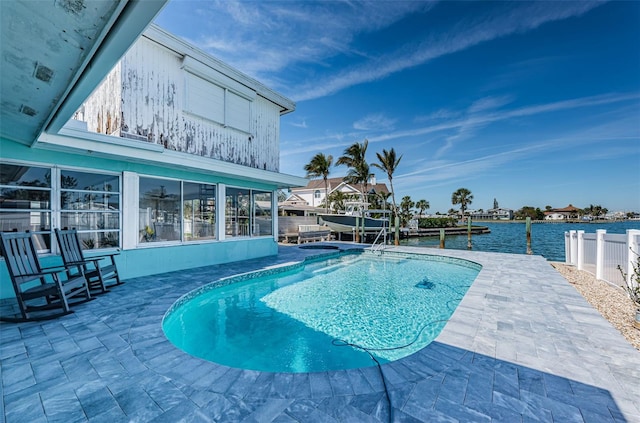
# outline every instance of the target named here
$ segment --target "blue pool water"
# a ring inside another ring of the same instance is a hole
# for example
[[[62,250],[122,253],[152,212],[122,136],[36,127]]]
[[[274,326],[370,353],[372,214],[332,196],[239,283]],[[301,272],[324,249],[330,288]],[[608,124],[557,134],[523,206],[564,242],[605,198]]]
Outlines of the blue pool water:
[[[268,275],[246,275],[210,285],[181,299],[168,311],[163,323],[165,334],[176,346],[193,355],[231,367],[274,372],[310,372],[365,367],[375,364],[367,353],[360,349],[344,345],[345,342],[368,348],[380,363],[398,359],[417,351],[435,339],[479,272],[481,266],[464,260],[434,256],[397,255],[387,253],[382,256],[365,253],[341,255]],[[406,348],[392,349],[409,344]]]

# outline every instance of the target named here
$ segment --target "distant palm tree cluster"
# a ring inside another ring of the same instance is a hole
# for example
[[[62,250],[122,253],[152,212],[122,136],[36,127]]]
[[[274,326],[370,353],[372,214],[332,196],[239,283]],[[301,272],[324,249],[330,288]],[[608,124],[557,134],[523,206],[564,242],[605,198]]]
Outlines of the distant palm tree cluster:
[[[363,195],[368,193],[369,182],[372,176],[371,166],[382,170],[387,176],[390,187],[390,193],[383,192],[377,193],[369,199],[374,208],[380,209],[389,207],[398,223],[395,227],[406,226],[409,221],[417,217],[419,219],[424,217],[424,212],[430,208],[429,200],[421,199],[414,202],[410,196],[403,196],[399,205],[396,201],[395,191],[393,185],[393,178],[402,158],[393,148],[376,153],[377,162],[370,165],[366,159],[368,140],[361,142],[356,142],[345,149],[342,155],[335,162],[336,166],[347,166],[348,172],[344,179],[347,183],[359,186]],[[345,209],[345,201],[350,200],[345,193],[338,190],[328,194],[328,178],[334,163],[333,157],[320,152],[315,155],[308,164],[304,165],[304,169],[308,178],[323,178],[325,187],[324,206],[327,213],[330,209],[336,212]],[[464,219],[473,201],[473,194],[469,189],[462,187],[452,193],[451,202],[454,206],[459,205],[459,210],[452,208],[445,215]],[[534,220],[541,220],[545,218],[545,212],[552,210],[552,206],[546,206],[545,210],[530,206],[525,206],[515,212],[513,218],[518,219],[529,217]],[[576,218],[588,217],[595,219],[603,217],[608,213],[608,209],[599,205],[591,205],[583,209],[576,209]],[[498,208],[497,200],[494,199],[494,209]],[[391,204],[387,204],[389,196],[392,200]],[[358,200],[365,201],[364,197]]]
[[[378,161],[370,166],[366,159],[366,154],[368,146],[368,139],[361,142],[356,142],[345,149],[342,156],[335,161],[336,166],[347,166],[348,172],[344,179],[349,184],[358,185],[363,195],[369,193],[368,185],[372,175],[371,166],[380,169],[386,174],[390,187],[390,194],[376,193],[372,201],[375,205],[379,205],[378,201],[383,202],[383,206],[387,205],[388,195],[393,199],[390,207],[396,222],[395,227],[398,232],[400,225],[405,226],[409,220],[414,218],[414,207],[419,211],[419,217],[423,216],[425,210],[430,208],[429,202],[423,198],[415,202],[408,196],[404,196],[398,206],[393,185],[393,176],[399,165],[403,155],[398,156],[393,148],[389,150],[384,149],[380,152],[376,152],[376,157]],[[335,211],[344,210],[344,203],[347,199],[344,193],[336,191],[329,195],[328,190],[328,178],[334,163],[332,156],[319,152],[304,167],[307,178],[322,178],[324,182],[325,193],[324,206],[327,213],[331,207]],[[460,210],[462,217],[468,205],[472,202],[473,196],[467,188],[459,188],[452,196],[453,205],[460,204]],[[395,236],[397,243],[400,236]]]

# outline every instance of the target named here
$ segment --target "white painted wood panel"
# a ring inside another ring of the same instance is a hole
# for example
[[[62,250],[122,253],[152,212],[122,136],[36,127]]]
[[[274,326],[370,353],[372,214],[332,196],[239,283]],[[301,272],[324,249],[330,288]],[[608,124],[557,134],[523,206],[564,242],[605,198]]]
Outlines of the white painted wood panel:
[[[250,132],[251,102],[248,100],[230,91],[227,91],[226,100],[227,100],[226,107],[226,119],[225,124],[233,128],[246,132]]]
[[[85,103],[83,120],[87,122],[91,131],[106,133],[104,128],[119,130],[125,136],[162,145],[168,149],[275,172],[279,171],[279,150],[280,106],[259,95],[239,96],[235,91],[237,85],[227,90],[226,125],[217,122],[221,105],[215,101],[211,82],[217,76],[220,80],[220,72],[212,70],[205,80],[185,70],[183,56],[143,36],[130,49],[107,79]],[[192,97],[187,97],[187,86],[195,80],[198,88]],[[209,68],[200,63],[198,67],[200,73]],[[244,86],[243,93],[250,92],[250,87]]]
[[[188,112],[223,125],[225,121],[225,89],[190,73],[186,73],[185,77],[186,81],[185,92],[186,90],[185,110]]]

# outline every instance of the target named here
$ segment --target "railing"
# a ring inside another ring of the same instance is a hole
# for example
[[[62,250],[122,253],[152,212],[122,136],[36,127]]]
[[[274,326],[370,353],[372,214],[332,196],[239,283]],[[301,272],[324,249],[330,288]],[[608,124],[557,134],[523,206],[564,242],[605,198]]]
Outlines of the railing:
[[[374,240],[372,244],[371,249],[373,251],[379,251],[385,247],[386,243],[386,227],[383,227]],[[378,241],[381,235],[385,235],[383,236],[383,240],[384,241],[379,244],[377,244]]]
[[[605,230],[597,230],[595,234],[586,234],[582,231],[573,231],[565,232],[565,245],[566,263],[575,265],[578,270],[583,270],[593,274],[597,279],[606,281],[617,286],[632,286],[633,266],[638,258],[640,251],[640,230],[627,230],[626,234],[607,234]],[[627,280],[624,279],[619,267],[627,274]]]

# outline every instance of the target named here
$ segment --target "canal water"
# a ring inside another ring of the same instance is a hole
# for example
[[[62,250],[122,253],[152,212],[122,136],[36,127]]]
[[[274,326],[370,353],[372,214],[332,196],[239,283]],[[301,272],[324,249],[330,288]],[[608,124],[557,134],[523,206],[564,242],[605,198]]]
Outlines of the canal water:
[[[565,261],[564,233],[573,230],[583,230],[587,233],[594,233],[598,229],[603,229],[610,233],[625,233],[629,229],[640,229],[640,221],[621,221],[617,222],[577,223],[532,223],[532,250],[534,255],[541,255],[550,261]],[[522,254],[526,254],[526,226],[524,222],[478,222],[473,225],[486,226],[492,231],[488,234],[472,235],[472,249],[477,251],[500,252]],[[432,237],[422,237],[405,239],[401,240],[401,245],[439,247],[439,236]],[[446,236],[445,243],[446,249],[467,249],[467,234],[455,236]]]

